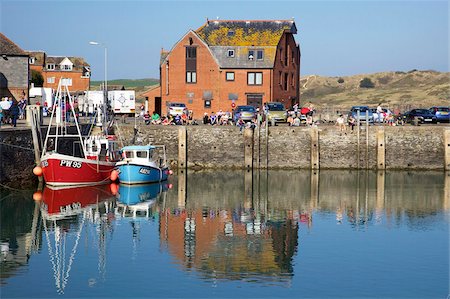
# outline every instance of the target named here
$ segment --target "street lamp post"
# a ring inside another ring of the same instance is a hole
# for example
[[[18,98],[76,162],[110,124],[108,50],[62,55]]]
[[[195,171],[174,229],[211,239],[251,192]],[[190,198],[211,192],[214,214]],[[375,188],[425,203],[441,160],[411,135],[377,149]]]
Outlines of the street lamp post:
[[[107,115],[107,106],[108,94],[107,75],[107,49],[106,45],[98,42],[92,41],[89,42],[90,45],[94,45],[103,46],[104,48],[104,77],[105,75],[104,83],[103,88],[104,86],[104,92],[103,111],[103,125],[106,131]]]

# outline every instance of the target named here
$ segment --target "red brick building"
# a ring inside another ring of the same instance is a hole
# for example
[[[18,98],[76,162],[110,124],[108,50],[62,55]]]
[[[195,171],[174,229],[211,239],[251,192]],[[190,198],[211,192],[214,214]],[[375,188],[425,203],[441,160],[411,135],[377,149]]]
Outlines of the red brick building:
[[[231,111],[234,105],[251,105],[259,107],[266,102],[283,102],[287,109],[299,101],[300,49],[293,36],[297,31],[294,20],[264,21],[208,20],[203,26],[196,30],[190,30],[179,40],[169,52],[162,51],[161,55],[160,76],[162,113],[166,113],[166,108],[169,102],[181,102],[186,104],[188,108],[194,112],[194,117],[199,118],[204,112]],[[159,107],[158,98],[149,98],[150,106]]]
[[[57,89],[58,85],[60,79],[65,80],[71,93],[81,93],[90,89],[90,66],[85,62],[83,58],[77,57],[55,56],[48,56],[44,51],[31,51],[33,52],[28,52],[30,56],[30,69],[38,71],[42,74],[44,80],[43,87]]]

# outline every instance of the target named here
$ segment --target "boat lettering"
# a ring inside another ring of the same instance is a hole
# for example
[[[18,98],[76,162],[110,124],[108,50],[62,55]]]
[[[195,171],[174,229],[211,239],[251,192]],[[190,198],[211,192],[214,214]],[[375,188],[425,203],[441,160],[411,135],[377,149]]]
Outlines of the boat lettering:
[[[42,161],[41,165],[43,166],[41,167],[47,167],[48,165],[48,161],[44,160],[46,161]]]
[[[76,168],[81,168],[82,164],[82,162],[73,161],[67,160],[61,160],[60,162],[60,166]]]
[[[60,213],[63,214],[68,214],[72,212],[72,211],[76,211],[81,209],[81,203],[79,202],[74,202],[74,203],[66,205],[67,206],[61,206],[60,209]]]
[[[140,168],[139,173],[149,175],[150,173],[150,169],[146,168]]]

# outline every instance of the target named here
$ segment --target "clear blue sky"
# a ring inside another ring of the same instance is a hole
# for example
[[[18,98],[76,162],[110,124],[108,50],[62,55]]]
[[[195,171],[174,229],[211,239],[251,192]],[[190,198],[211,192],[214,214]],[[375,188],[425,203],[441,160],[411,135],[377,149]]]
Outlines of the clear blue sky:
[[[104,53],[102,48],[88,45],[90,40],[106,43],[108,51],[108,79],[131,78],[159,78],[159,57],[161,48],[170,49],[189,29],[196,29],[205,23],[206,19],[290,19],[294,16],[298,30],[296,40],[300,45],[302,54],[301,63],[301,75],[341,76],[384,71],[408,71],[412,69],[448,71],[449,51],[449,1],[260,1],[98,1],[94,2],[80,1],[15,1],[1,0],[0,5],[1,10],[0,19],[1,31],[24,50],[43,50],[51,55],[82,56],[91,64],[93,80],[104,79]]]

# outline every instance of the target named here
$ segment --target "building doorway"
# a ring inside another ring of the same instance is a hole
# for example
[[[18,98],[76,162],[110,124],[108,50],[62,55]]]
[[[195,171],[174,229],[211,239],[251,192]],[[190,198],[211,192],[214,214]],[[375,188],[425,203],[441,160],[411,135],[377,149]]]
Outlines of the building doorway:
[[[262,103],[263,95],[261,94],[247,94],[247,105],[248,105],[252,106],[256,108],[260,108],[262,107]]]
[[[160,115],[162,115],[162,102],[161,97],[155,97],[155,111]]]

